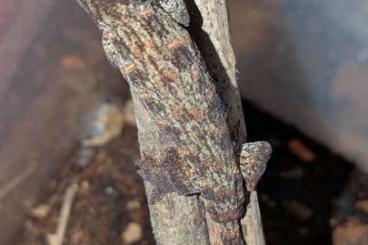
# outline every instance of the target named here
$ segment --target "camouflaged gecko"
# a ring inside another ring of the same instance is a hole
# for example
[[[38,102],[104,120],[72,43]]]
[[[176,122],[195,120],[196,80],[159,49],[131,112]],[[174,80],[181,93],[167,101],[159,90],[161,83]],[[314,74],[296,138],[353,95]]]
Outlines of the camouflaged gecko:
[[[112,65],[118,67],[130,86],[132,96],[147,112],[147,120],[152,126],[158,128],[161,148],[160,153],[151,151],[142,151],[139,163],[140,173],[145,180],[151,182],[155,189],[157,201],[163,193],[174,192],[182,195],[199,194],[205,203],[207,212],[215,222],[223,224],[225,228],[223,240],[224,244],[242,244],[239,231],[232,230],[243,213],[245,199],[244,178],[248,192],[253,190],[264,170],[272,149],[267,142],[244,143],[239,154],[234,153],[234,146],[229,134],[224,106],[216,92],[215,86],[196,46],[183,26],[189,25],[189,16],[182,0],[78,0],[82,7],[93,17],[103,34],[103,46],[107,57]]]

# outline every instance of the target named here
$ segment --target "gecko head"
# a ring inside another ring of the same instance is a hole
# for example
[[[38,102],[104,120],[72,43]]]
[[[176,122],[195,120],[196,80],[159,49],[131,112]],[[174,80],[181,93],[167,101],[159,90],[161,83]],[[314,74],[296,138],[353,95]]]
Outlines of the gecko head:
[[[111,20],[117,21],[115,20],[119,19],[126,9],[130,6],[139,4],[140,2],[144,2],[144,0],[102,0],[104,1],[98,0],[76,0],[79,4],[94,20],[102,30],[105,30],[107,25],[111,24]]]
[[[103,34],[102,37],[102,42],[105,53],[107,58],[111,65],[116,68],[120,68],[125,58],[123,58],[126,54],[126,50],[121,49],[119,43],[124,43],[121,39],[122,37],[117,34],[118,27],[122,24],[124,16],[131,15],[131,10],[135,8],[139,3],[145,1],[143,0],[77,0],[83,8],[93,19],[96,23]]]

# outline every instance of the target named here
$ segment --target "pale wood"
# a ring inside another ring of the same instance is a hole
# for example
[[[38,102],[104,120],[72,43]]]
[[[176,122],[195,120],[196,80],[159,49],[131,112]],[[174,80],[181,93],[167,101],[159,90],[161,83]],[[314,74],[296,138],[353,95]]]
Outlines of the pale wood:
[[[149,205],[151,225],[155,238],[157,244],[170,245],[174,244],[181,245],[186,245],[190,244],[197,245],[209,245],[207,226],[205,220],[204,208],[197,195],[189,196],[180,196],[175,193],[169,193],[163,194],[161,200],[151,203],[153,197],[152,193],[153,187],[148,181],[144,181],[147,198]],[[148,119],[147,112],[137,99],[133,97],[135,107],[135,111],[138,129],[138,134],[140,145],[140,150],[143,151],[149,149],[157,152],[162,151],[160,144],[158,133],[159,131]]]

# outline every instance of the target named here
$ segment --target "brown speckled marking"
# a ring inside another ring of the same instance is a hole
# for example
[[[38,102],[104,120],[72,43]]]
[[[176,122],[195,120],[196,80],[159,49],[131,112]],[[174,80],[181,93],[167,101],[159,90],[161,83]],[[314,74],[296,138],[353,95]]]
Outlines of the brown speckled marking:
[[[147,100],[152,98],[151,94],[147,92],[142,92],[138,95],[141,100]]]
[[[213,100],[215,96],[215,94],[211,91],[205,95],[205,98],[208,103],[211,103]]]
[[[202,112],[198,110],[193,108],[194,109],[189,110],[189,118],[192,120],[200,121],[202,120],[204,116],[203,117],[203,112]]]
[[[130,63],[128,64],[123,67],[122,66],[122,71],[125,75],[126,73],[126,76],[129,76],[130,73],[136,70],[136,65],[134,63]]]
[[[200,77],[200,72],[197,68],[193,68],[191,71],[192,78],[194,81],[198,81]]]
[[[173,82],[178,80],[179,79],[179,75],[176,71],[172,70],[168,70],[170,71],[163,71],[162,76],[163,74],[163,78],[164,77],[173,81]]]
[[[178,147],[178,151],[180,156],[183,157],[187,156],[191,154],[190,148],[186,147]]]
[[[154,41],[151,39],[146,39],[142,42],[144,42],[144,47],[147,49],[155,49],[156,47]]]
[[[161,80],[162,86],[167,88],[172,94],[176,93],[178,92],[174,89],[176,88],[175,83],[179,78],[179,76],[177,72],[173,71],[165,71],[163,72],[162,73]]]
[[[184,43],[183,39],[179,38],[175,38],[175,39],[170,40],[167,45],[167,47],[171,50],[178,49],[176,48],[183,47],[185,45],[185,41]]]
[[[138,15],[143,18],[147,19],[153,16],[154,15],[154,11],[145,9],[141,10],[143,11],[138,12]]]
[[[173,115],[172,113],[173,117],[177,120],[180,120],[182,118],[183,114],[183,108],[180,106],[178,106],[173,109]]]
[[[166,127],[168,125],[168,121],[163,119],[160,119],[157,124],[158,124],[159,127]]]
[[[142,48],[139,44],[135,43],[134,43],[132,47],[132,53],[133,53],[135,57],[140,58],[144,57],[143,56],[143,52]]]

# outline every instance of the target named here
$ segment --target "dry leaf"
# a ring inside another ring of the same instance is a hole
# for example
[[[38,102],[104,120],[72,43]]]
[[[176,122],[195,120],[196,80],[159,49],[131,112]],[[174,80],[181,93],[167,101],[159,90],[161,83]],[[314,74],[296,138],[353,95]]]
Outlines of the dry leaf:
[[[289,150],[297,156],[303,161],[305,162],[309,162],[314,161],[316,157],[314,153],[301,142],[300,140],[296,139],[291,139],[288,143]]]

